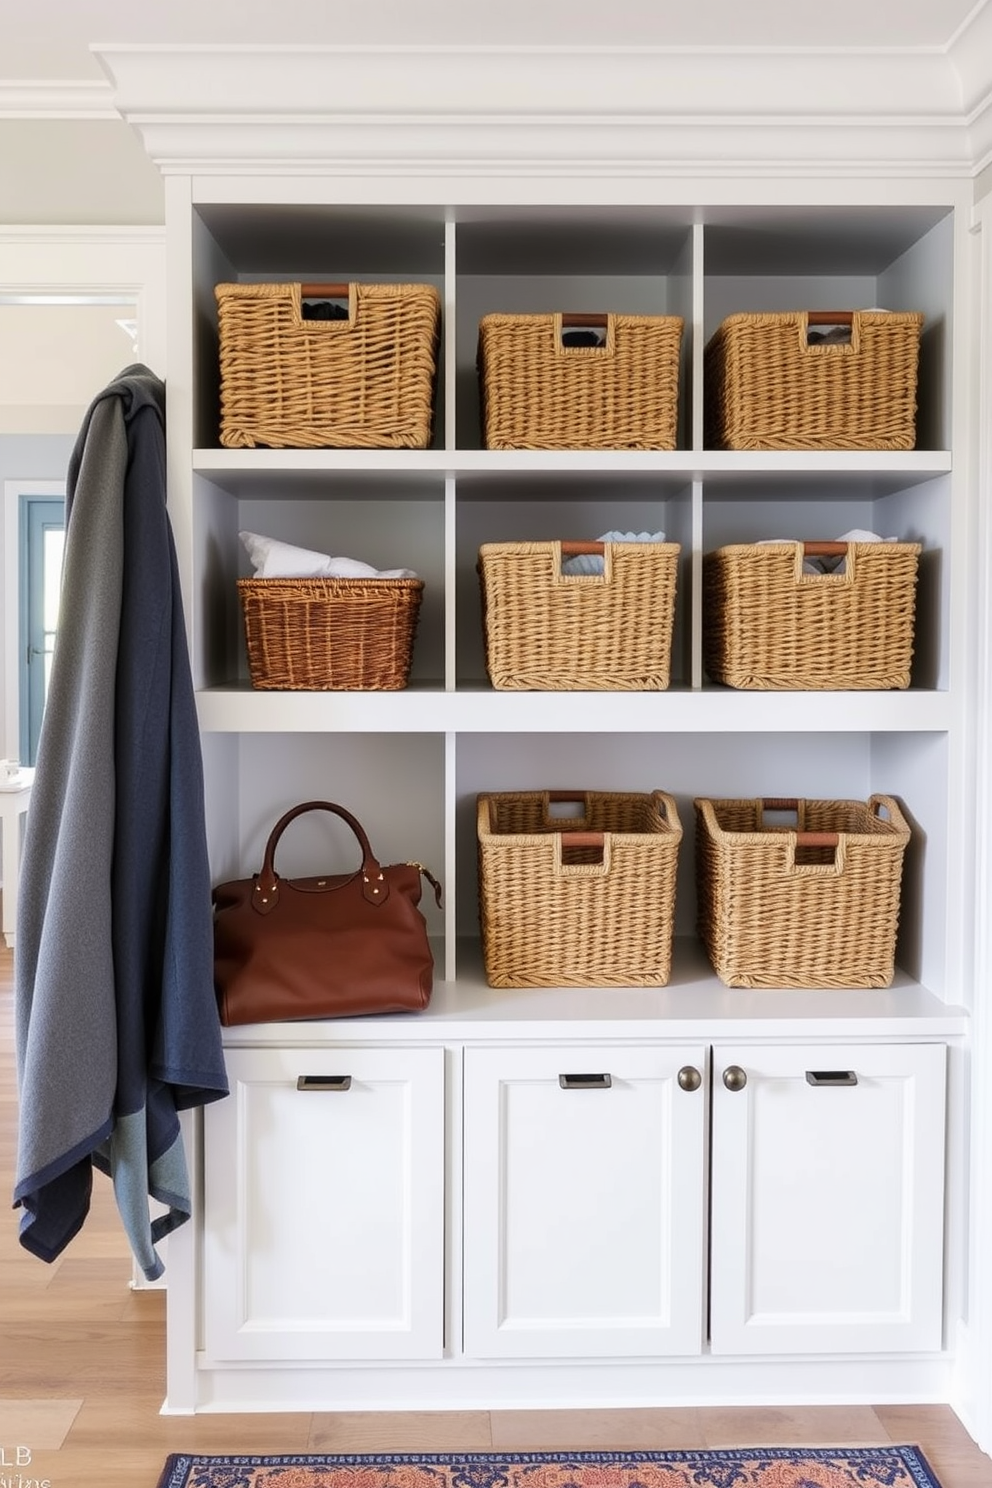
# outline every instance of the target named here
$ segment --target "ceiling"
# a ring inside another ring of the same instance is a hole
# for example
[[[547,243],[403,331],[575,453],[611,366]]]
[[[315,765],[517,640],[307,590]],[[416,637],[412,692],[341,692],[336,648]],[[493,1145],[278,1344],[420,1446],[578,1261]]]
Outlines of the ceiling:
[[[133,0],[0,0],[0,81],[94,81],[105,75],[89,48],[92,43],[423,45],[641,46],[670,48],[795,49],[846,53],[851,49],[943,53],[990,0],[835,0],[826,5],[806,0],[615,0],[485,0],[361,0],[346,6],[317,0],[170,0],[164,5],[136,5]]]

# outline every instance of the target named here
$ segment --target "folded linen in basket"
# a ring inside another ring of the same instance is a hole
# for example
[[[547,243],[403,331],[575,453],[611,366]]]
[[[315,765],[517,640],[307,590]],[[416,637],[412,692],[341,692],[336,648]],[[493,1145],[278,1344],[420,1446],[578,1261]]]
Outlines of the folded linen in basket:
[[[604,560],[601,555],[589,554],[581,554],[566,559],[561,566],[562,575],[589,574],[602,574],[604,570]],[[610,531],[595,540],[602,542],[655,542],[660,543],[665,541],[665,533],[631,532]]]
[[[843,556],[834,557],[805,557],[803,563],[803,572],[809,574],[822,574],[843,571],[844,560]],[[900,540],[896,537],[883,538],[879,534],[862,529],[853,529],[837,537],[832,541],[852,543],[885,542],[896,542]],[[785,538],[761,539],[757,545],[766,545],[785,542],[794,544],[798,539]]]
[[[335,556],[302,548],[251,532],[241,531],[239,536],[255,569],[255,576],[261,578],[288,577],[395,578],[416,578],[417,574],[411,570],[403,568],[379,570],[362,561],[344,556]]]

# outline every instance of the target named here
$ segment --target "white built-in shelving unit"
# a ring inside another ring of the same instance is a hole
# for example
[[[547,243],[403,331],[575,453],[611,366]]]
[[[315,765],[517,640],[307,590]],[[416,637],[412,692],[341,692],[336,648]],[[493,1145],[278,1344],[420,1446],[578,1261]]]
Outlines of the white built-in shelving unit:
[[[976,1276],[968,1165],[975,952],[976,286],[968,173],[911,164],[912,139],[859,124],[877,159],[822,121],[837,149],[806,163],[798,136],[755,117],[737,140],[727,121],[683,119],[677,167],[657,164],[676,126],[650,112],[651,59],[624,54],[607,89],[604,132],[559,79],[529,114],[536,78],[518,57],[519,113],[497,102],[505,57],[389,54],[382,64],[399,91],[396,117],[364,117],[360,80],[385,76],[356,51],[332,117],[319,107],[320,55],[274,62],[279,107],[267,114],[259,55],[120,53],[122,106],[168,174],[170,507],[180,555],[203,745],[210,854],[216,880],[253,872],[275,818],[301,799],[335,799],[357,814],[384,860],[420,859],[444,880],[444,910],[426,906],[438,966],[434,998],[425,1014],[226,1030],[232,1096],[187,1126],[202,1188],[193,1225],[169,1238],[169,1409],[343,1409],[956,1399],[985,1377],[961,1342]],[[532,788],[668,790],[683,822],[672,979],[666,988],[495,990],[485,985],[479,943],[474,802],[479,791]],[[693,796],[867,796],[897,795],[910,819],[895,982],[888,990],[733,991],[717,980],[695,940]],[[242,279],[427,281],[442,293],[443,317],[433,445],[423,451],[228,450],[219,446],[216,283]],[[771,537],[830,539],[858,527],[922,544],[912,686],[895,692],[744,693],[712,685],[702,667],[702,554],[722,544]],[[740,310],[876,307],[924,311],[917,446],[908,452],[728,452],[703,445],[703,350],[721,319]],[[612,528],[661,531],[681,546],[671,688],[657,693],[495,692],[486,680],[476,559],[482,542],[596,536]],[[678,448],[661,452],[493,451],[482,448],[475,355],[482,314],[553,309],[678,314],[684,321]],[[409,688],[395,693],[261,693],[249,684],[235,580],[250,571],[239,530],[419,572],[427,584]],[[355,859],[348,834],[304,817],[280,845],[287,873],[342,870]],[[349,1094],[299,1093],[300,1075],[352,1074]],[[433,113],[430,90],[452,79],[452,118]],[[164,103],[179,77],[206,115]]]

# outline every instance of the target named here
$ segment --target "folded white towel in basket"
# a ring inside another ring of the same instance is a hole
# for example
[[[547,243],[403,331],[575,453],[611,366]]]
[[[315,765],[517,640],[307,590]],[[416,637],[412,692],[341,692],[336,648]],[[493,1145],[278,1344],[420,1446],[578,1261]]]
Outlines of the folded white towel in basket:
[[[803,563],[803,572],[809,574],[820,574],[844,571],[845,558],[840,557],[805,557]],[[896,542],[900,540],[895,537],[882,538],[879,534],[862,529],[853,529],[832,540],[838,542],[857,543],[880,542]],[[798,539],[785,538],[761,539],[758,545],[766,545],[785,542],[794,544]]]
[[[294,546],[272,538],[242,530],[239,535],[255,570],[255,577],[263,578],[286,577],[391,578],[416,578],[417,574],[412,570],[400,568],[381,571],[362,561],[344,556],[334,556]]]
[[[602,574],[604,570],[604,560],[602,556],[594,554],[579,554],[562,561],[561,572],[566,575],[583,574]],[[630,532],[610,531],[595,540],[601,542],[622,543],[631,542],[655,542],[660,543],[665,541],[665,532],[650,533],[645,531],[638,533]]]

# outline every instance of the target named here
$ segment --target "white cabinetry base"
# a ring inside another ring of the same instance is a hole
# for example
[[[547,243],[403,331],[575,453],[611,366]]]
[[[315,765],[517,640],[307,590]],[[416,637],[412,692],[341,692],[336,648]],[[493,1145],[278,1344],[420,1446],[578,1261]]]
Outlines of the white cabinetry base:
[[[706,1356],[690,1360],[637,1363],[468,1365],[450,1361],[420,1367],[268,1368],[199,1367],[195,1401],[167,1400],[164,1413],[498,1410],[758,1406],[905,1403],[937,1403],[949,1400],[951,1363],[943,1354],[925,1358],[839,1357],[828,1360],[719,1360]]]

